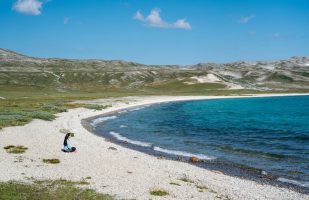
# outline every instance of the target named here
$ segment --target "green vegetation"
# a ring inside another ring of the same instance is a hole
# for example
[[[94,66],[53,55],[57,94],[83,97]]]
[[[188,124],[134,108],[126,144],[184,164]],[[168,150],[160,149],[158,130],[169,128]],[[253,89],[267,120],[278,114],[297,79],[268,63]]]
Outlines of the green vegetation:
[[[43,162],[49,164],[59,164],[60,162],[60,160],[58,159],[53,158],[55,159],[43,159]]]
[[[158,196],[165,196],[169,194],[168,192],[162,189],[153,189],[155,190],[151,190],[150,193],[151,195]]]
[[[94,105],[86,104],[75,104],[69,103],[76,100],[86,100],[98,98],[105,98],[107,97],[105,93],[99,93],[99,94],[87,92],[75,91],[71,91],[64,93],[60,93],[55,90],[51,89],[47,89],[35,87],[30,87],[14,86],[4,87],[0,85],[0,97],[5,97],[5,99],[0,99],[0,129],[7,126],[14,126],[23,125],[30,122],[33,119],[39,119],[46,120],[50,121],[56,118],[55,114],[61,112],[65,112],[69,109],[79,107],[86,107],[92,109],[104,109],[109,106]]]
[[[15,147],[14,145],[7,145],[9,146],[5,146],[4,149],[7,150],[11,149]]]
[[[100,194],[90,189],[82,189],[78,187],[81,185],[85,185],[80,182],[69,181],[60,179],[61,180],[50,181],[52,180],[44,181],[34,181],[34,183],[30,184],[15,182],[0,182],[0,199],[29,200],[72,200],[76,199],[85,200],[113,200],[115,197],[105,194]]]
[[[196,188],[203,191],[203,190],[207,190],[209,189],[205,186],[200,185],[196,185]]]
[[[205,189],[209,189],[205,186],[196,185],[197,188],[202,190]]]
[[[84,178],[83,180],[76,182],[80,185],[89,185],[91,183],[87,182]]]
[[[277,72],[275,72],[269,76],[268,79],[268,80],[273,81],[284,82],[289,82],[287,83],[292,82],[294,81],[293,78],[290,77],[286,75],[280,74]]]
[[[174,182],[170,182],[171,186],[172,185],[182,186],[178,183]]]
[[[184,182],[190,183],[194,183],[195,182],[186,177],[181,177],[183,178],[178,179]]]
[[[105,109],[109,107],[111,107],[111,105],[105,105],[91,104],[84,104],[83,108],[84,107],[89,109],[100,110]]]
[[[25,152],[28,148],[21,145],[16,146],[12,145],[7,145],[9,146],[5,146],[4,149],[8,152],[6,153],[18,154],[25,153]]]
[[[211,93],[214,91],[216,91],[219,89],[224,89],[225,85],[218,83],[206,83],[194,84],[190,85],[183,82],[184,81],[179,81],[175,80],[177,81],[169,81],[159,84],[146,86],[146,89],[153,93],[175,95],[191,95],[196,94],[194,95]]]

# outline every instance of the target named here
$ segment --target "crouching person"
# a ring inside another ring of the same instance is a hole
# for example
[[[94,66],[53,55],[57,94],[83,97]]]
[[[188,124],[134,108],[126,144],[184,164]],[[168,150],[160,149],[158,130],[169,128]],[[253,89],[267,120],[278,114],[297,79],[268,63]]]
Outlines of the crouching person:
[[[76,151],[76,147],[71,147],[70,143],[69,138],[73,136],[72,133],[67,133],[64,139],[63,146],[64,146],[62,150],[64,152],[72,152]]]

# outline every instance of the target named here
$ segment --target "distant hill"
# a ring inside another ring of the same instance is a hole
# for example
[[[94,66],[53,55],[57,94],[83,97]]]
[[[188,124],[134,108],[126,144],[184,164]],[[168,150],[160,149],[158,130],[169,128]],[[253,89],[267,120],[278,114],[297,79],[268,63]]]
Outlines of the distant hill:
[[[63,90],[70,89],[78,89],[88,87],[119,88],[175,88],[188,87],[192,88],[196,87],[208,89],[226,89],[231,90],[235,89],[239,90],[243,89],[264,90],[273,90],[278,91],[282,90],[309,89],[309,57],[294,57],[284,60],[266,62],[262,61],[254,62],[237,62],[222,64],[208,63],[189,66],[184,67],[175,65],[146,65],[132,62],[99,60],[95,59],[89,60],[65,59],[55,58],[37,58],[24,55],[5,49],[0,49],[0,85],[15,85],[30,86],[49,87]]]

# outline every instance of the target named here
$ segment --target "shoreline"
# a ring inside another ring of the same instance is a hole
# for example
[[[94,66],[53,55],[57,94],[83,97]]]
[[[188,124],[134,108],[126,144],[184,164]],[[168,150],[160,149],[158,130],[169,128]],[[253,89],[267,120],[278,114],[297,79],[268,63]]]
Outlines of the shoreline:
[[[267,184],[284,188],[291,189],[304,194],[309,194],[308,187],[302,185],[296,181],[273,175],[273,174],[266,172],[262,169],[255,168],[237,163],[228,162],[215,159],[207,158],[203,159],[196,155],[187,156],[172,154],[162,151],[157,151],[151,146],[145,146],[142,144],[134,144],[134,142],[140,142],[138,141],[130,142],[131,138],[123,138],[127,140],[120,140],[111,135],[105,133],[100,135],[95,129],[95,125],[91,123],[96,119],[104,118],[108,118],[112,117],[117,114],[120,114],[124,111],[128,111],[136,109],[150,106],[163,103],[170,103],[184,101],[194,101],[213,100],[217,98],[209,98],[203,99],[191,99],[171,101],[159,102],[152,103],[129,107],[122,109],[95,116],[82,120],[82,124],[88,131],[113,143],[121,146],[127,148],[138,151],[157,157],[164,159],[187,163],[205,169],[210,170],[214,170],[219,171],[225,174],[230,176],[237,177],[249,180],[255,181],[262,184]],[[231,97],[234,98],[269,97],[279,97],[277,96],[251,96]],[[189,159],[192,156],[196,157],[202,160],[201,162],[190,162]],[[307,95],[283,95],[284,96],[309,96]],[[189,154],[191,152],[184,152]],[[221,97],[216,99],[222,99]],[[279,95],[280,98],[282,95]]]
[[[241,96],[181,96],[132,97],[122,98],[122,102],[111,100],[113,107],[100,111],[95,111],[82,108],[72,109],[65,113],[57,114],[58,118],[50,122],[35,120],[25,126],[4,128],[0,136],[0,171],[7,171],[0,174],[0,181],[17,180],[25,180],[25,177],[32,177],[40,179],[49,179],[66,178],[70,180],[79,180],[91,175],[90,187],[100,192],[116,195],[120,198],[131,198],[144,199],[155,198],[148,193],[152,188],[163,188],[171,194],[162,199],[211,199],[227,197],[231,199],[307,199],[308,195],[296,192],[287,188],[281,188],[270,185],[265,185],[252,181],[226,175],[218,171],[203,169],[187,163],[170,160],[160,159],[150,155],[120,146],[91,133],[82,126],[81,121],[101,115],[106,115],[126,109],[158,103],[177,101],[185,101],[226,98],[240,98],[308,95],[309,94],[270,94],[265,95]],[[78,147],[77,153],[65,154],[60,151],[64,134],[59,132],[60,129],[75,129],[76,134],[72,141],[73,145]],[[29,148],[25,154],[17,155],[23,158],[23,163],[15,162],[16,156],[8,154],[3,150],[3,146],[18,143]],[[45,165],[40,160],[47,157],[58,157],[62,162],[58,165]],[[102,100],[86,101],[90,103],[106,103],[107,99]],[[206,189],[201,192],[197,190],[197,185],[204,185]],[[180,181],[184,177],[193,181],[191,182]],[[180,186],[171,185],[171,182],[177,182]],[[117,148],[111,151],[110,147]]]

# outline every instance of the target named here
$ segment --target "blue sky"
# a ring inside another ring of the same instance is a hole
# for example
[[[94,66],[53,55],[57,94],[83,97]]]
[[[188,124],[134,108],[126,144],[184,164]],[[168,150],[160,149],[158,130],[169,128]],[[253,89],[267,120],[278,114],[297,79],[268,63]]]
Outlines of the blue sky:
[[[244,60],[268,60],[283,59],[292,56],[298,56],[309,55],[309,0],[150,0],[27,0],[0,0],[0,48],[6,48],[32,56],[41,57],[83,58],[118,59],[148,64],[194,64],[204,62],[226,62]]]

